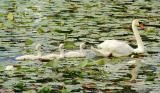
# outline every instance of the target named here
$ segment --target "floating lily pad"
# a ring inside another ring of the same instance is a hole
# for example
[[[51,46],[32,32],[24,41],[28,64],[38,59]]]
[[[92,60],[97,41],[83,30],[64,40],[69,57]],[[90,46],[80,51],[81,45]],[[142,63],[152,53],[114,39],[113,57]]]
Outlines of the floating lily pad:
[[[26,45],[30,45],[33,44],[33,40],[31,39],[26,39],[25,42]]]
[[[9,14],[8,12],[7,19],[11,21],[15,18],[14,17],[13,13],[10,12]]]

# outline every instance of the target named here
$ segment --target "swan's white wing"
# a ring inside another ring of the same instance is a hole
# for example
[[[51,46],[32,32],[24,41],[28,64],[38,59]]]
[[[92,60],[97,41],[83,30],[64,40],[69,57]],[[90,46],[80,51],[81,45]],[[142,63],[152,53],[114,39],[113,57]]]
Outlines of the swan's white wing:
[[[91,47],[91,51],[92,49],[96,54],[97,56],[101,56],[106,57],[110,55],[110,52],[106,51],[104,51],[101,49],[97,49],[93,47]]]
[[[42,56],[41,59],[48,59],[57,58],[61,55],[55,54],[47,54],[49,55]]]
[[[86,56],[81,53],[79,52],[81,51],[72,51],[70,52],[66,52],[64,55],[64,56],[69,58],[72,57],[84,57]]]
[[[97,46],[104,51],[106,51],[107,53],[107,51],[112,53],[113,56],[117,57],[122,56],[126,56],[132,53],[133,52],[133,48],[131,47],[126,43],[121,41],[115,40],[107,40],[105,41],[99,45]]]
[[[105,41],[98,45],[97,47],[102,49],[107,48],[108,48],[119,45],[121,42],[122,41],[114,40],[105,40]]]

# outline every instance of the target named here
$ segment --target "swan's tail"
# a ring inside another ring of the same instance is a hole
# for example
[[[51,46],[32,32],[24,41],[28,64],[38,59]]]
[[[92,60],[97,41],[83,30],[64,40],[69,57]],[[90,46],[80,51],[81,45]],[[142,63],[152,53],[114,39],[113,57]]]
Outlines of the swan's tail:
[[[103,54],[97,49],[92,46],[91,45],[91,49],[94,53],[95,52],[96,55],[99,56],[104,56],[104,54]]]

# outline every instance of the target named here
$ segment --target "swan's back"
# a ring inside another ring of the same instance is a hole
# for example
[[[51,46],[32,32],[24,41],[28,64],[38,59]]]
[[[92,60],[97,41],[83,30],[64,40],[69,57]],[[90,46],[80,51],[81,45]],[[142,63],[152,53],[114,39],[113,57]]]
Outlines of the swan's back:
[[[125,42],[120,41],[116,40],[105,40],[104,42],[99,45],[98,44],[98,48],[99,48],[105,51],[112,53],[112,55],[117,57],[122,56],[126,56],[132,53],[134,49],[131,47]]]
[[[84,57],[84,55],[79,51],[70,51],[72,52],[67,52],[63,55],[68,58],[71,57]]]
[[[97,49],[91,46],[91,50],[97,55],[95,56],[99,56],[108,57],[111,53],[107,51],[105,51],[102,49]]]
[[[16,57],[16,60],[33,60],[38,59],[39,56],[31,55],[24,55],[22,56]]]
[[[49,55],[42,56],[41,59],[50,59],[57,58],[61,55],[57,54],[47,54]]]

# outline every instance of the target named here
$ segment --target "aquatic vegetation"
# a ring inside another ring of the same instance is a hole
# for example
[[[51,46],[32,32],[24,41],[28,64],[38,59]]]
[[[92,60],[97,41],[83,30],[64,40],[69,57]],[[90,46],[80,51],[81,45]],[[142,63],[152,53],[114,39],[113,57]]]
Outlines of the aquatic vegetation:
[[[160,73],[159,62],[160,52],[159,45],[160,27],[159,22],[160,18],[159,13],[159,4],[157,0],[81,0],[11,0],[0,0],[0,47],[0,92],[5,93],[19,92],[28,93],[72,93],[76,92],[87,93],[100,93],[98,92],[109,93],[111,92],[116,93],[140,93],[155,92],[159,91],[159,81]],[[132,46],[136,47],[135,39],[132,37],[131,24],[130,24],[133,19],[141,19],[145,24],[145,31],[139,29],[146,51],[143,56],[127,57],[123,57],[117,58],[113,57],[105,58],[96,57],[87,51],[89,57],[83,58],[67,58],[58,60],[56,59],[49,61],[29,60],[25,61],[16,61],[14,58],[23,54],[34,54],[34,50],[35,44],[40,43],[44,45],[43,53],[47,54],[58,51],[58,45],[63,43],[66,50],[76,50],[79,48],[79,44],[83,42],[87,42],[87,49],[90,49],[90,46],[95,46],[108,39],[113,39],[125,41]],[[133,60],[142,60],[142,66],[126,63]],[[5,71],[5,66],[11,65],[16,69]],[[136,76],[132,78],[132,72],[136,72]],[[134,68],[140,68],[135,70]]]
[[[14,17],[13,13],[10,12],[9,14],[8,12],[7,19],[11,21],[15,18]]]
[[[36,93],[51,93],[52,92],[52,88],[50,86],[44,85],[38,90],[38,92]]]
[[[33,44],[33,40],[31,39],[26,39],[25,41],[25,45],[29,45]]]
[[[26,88],[24,86],[26,85],[22,82],[19,82],[13,85],[15,91],[22,91]]]
[[[0,65],[0,71],[4,71],[5,69],[5,67]]]
[[[152,34],[156,33],[156,29],[152,27],[149,27],[145,29],[145,33],[148,34]]]

